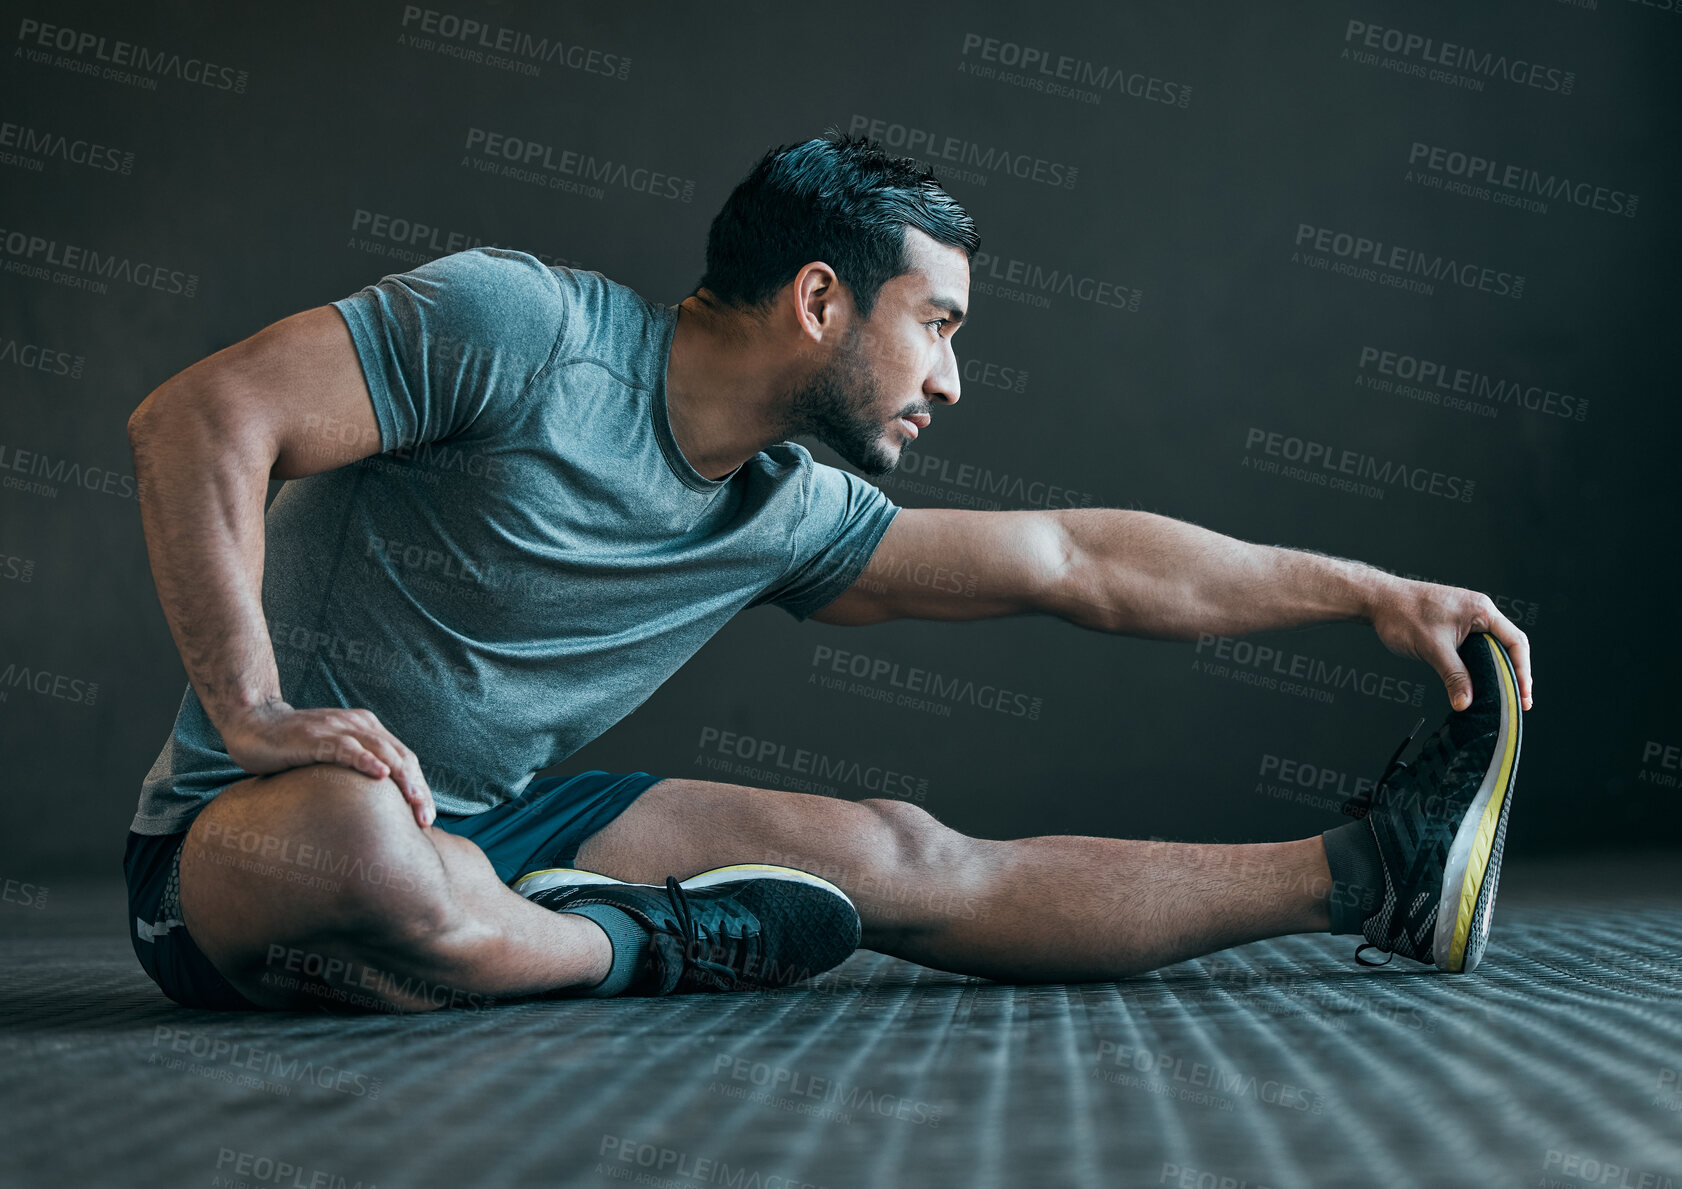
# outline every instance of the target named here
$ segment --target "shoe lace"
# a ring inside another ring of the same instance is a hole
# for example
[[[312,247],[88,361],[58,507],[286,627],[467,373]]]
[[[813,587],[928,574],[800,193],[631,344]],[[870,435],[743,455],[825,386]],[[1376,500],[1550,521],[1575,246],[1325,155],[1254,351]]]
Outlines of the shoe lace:
[[[1369,789],[1359,790],[1343,803],[1341,812],[1355,819],[1365,818],[1375,806],[1380,804],[1394,777],[1408,770],[1409,766],[1399,759],[1425,722],[1425,718],[1421,717],[1393,752],[1376,784]],[[1394,952],[1365,941],[1355,950],[1354,960],[1362,966],[1373,967],[1388,965]],[[1368,960],[1364,955],[1369,950],[1386,955],[1383,962]]]
[[[738,938],[724,929],[716,934],[700,922],[690,905],[688,895],[675,876],[667,876],[666,888],[676,920],[676,927],[660,930],[682,942],[682,959],[685,967],[721,989],[734,989],[739,981],[737,973],[730,965],[705,956],[718,951],[725,942],[727,956],[734,957]]]
[[[1399,759],[1425,722],[1425,718],[1421,717],[1395,750],[1377,783],[1370,789],[1359,790],[1343,803],[1341,813],[1356,819],[1364,818],[1381,800],[1383,795],[1396,775],[1405,771],[1410,767]]]

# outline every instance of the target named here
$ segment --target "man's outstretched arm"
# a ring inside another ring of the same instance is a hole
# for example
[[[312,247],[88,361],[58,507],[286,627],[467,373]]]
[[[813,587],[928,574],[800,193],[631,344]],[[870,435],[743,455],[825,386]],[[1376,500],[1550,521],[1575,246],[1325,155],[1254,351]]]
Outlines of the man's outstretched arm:
[[[1369,621],[1390,651],[1427,662],[1441,675],[1457,710],[1470,702],[1470,683],[1455,651],[1469,633],[1487,630],[1501,640],[1514,660],[1526,710],[1533,704],[1528,639],[1485,595],[1469,590],[1400,578],[1368,565],[1300,550],[1249,543],[1166,517],[1135,510],[1084,509],[996,512],[943,509],[901,509],[853,586],[812,617],[831,624],[860,625],[900,618],[963,620],[1035,613],[1054,615],[1089,629],[1147,637],[1190,640],[1202,633],[1233,635],[1340,620]]]

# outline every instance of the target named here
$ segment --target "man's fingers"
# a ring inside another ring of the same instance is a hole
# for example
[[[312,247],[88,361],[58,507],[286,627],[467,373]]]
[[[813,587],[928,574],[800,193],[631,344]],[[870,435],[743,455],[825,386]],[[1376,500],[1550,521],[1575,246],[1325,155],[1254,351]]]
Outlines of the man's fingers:
[[[1468,672],[1455,651],[1442,649],[1429,659],[1442,678],[1453,709],[1457,711],[1463,710],[1471,704],[1473,692],[1471,679]]]
[[[437,815],[431,791],[421,770],[418,758],[413,751],[392,737],[392,741],[402,755],[404,779],[400,783],[417,811],[417,820],[423,827],[431,824]]]
[[[1533,679],[1531,669],[1530,649],[1527,636],[1497,609],[1491,619],[1489,630],[1506,649],[1513,664],[1524,709],[1529,710],[1533,704]]]
[[[388,765],[391,778],[411,805],[418,823],[423,827],[431,824],[435,814],[430,792],[419,769],[418,760],[410,750],[381,728],[363,737],[362,742]]]
[[[410,749],[402,747],[405,758],[405,779],[402,784],[416,810],[417,822],[424,827],[432,824],[436,816],[436,809],[430,789],[421,770],[418,759]]]
[[[415,754],[388,732],[370,715],[365,726],[359,722],[357,732],[341,731],[319,738],[312,747],[312,759],[316,762],[329,762],[353,769],[376,779],[390,778],[411,807],[417,823],[423,827],[431,825],[436,817],[435,804]]]
[[[337,735],[319,739],[312,750],[312,759],[319,763],[331,763],[351,768],[377,779],[388,775],[388,767],[379,756],[373,753],[354,737],[346,735]]]

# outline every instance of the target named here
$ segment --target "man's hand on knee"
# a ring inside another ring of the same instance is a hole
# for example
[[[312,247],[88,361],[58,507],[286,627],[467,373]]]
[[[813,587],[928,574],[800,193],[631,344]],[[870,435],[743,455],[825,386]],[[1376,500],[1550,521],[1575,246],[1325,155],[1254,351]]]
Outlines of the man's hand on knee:
[[[436,818],[434,799],[414,753],[386,728],[370,710],[331,708],[297,710],[277,698],[242,711],[222,726],[222,736],[230,757],[245,770],[259,776],[309,764],[328,763],[344,766],[379,780],[389,777],[408,803],[419,826],[429,826]]]

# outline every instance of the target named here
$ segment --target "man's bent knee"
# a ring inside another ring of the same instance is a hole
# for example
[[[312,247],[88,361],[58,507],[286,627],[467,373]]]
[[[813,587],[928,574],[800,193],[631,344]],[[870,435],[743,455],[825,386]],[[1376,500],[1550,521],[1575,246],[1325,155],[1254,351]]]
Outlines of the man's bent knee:
[[[929,812],[912,803],[892,799],[870,798],[857,803],[869,811],[875,823],[873,842],[878,871],[882,876],[909,881],[937,880],[961,877],[963,867],[970,859],[976,841],[941,823]]]
[[[241,782],[218,796],[200,813],[183,846],[180,869],[183,916],[189,932],[215,966],[246,995],[269,1005],[294,1005],[298,995],[313,996],[318,1006],[378,1007],[386,1004],[418,1009],[432,997],[390,992],[404,981],[393,972],[421,963],[430,942],[447,926],[452,910],[442,862],[432,839],[414,821],[396,785],[342,768],[317,765]]]
[[[956,920],[973,919],[979,914],[980,843],[944,825],[922,808],[906,802],[887,799],[866,799],[857,804],[868,812],[873,823],[860,872],[842,886],[855,901],[865,927],[866,948],[894,950],[912,937],[947,930]]]

